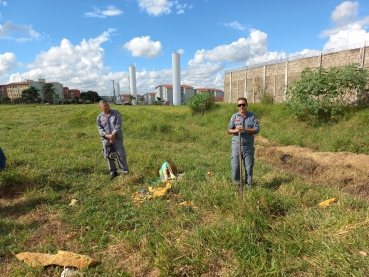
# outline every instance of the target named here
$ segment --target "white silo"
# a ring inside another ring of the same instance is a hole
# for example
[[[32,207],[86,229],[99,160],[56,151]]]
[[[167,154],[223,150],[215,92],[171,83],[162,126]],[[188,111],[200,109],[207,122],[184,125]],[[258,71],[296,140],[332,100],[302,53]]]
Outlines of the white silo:
[[[181,100],[180,73],[180,55],[177,51],[172,54],[172,73],[173,93],[173,105],[181,105]]]
[[[121,102],[121,100],[120,87],[119,83],[115,83],[115,92],[117,96],[116,102]]]
[[[137,102],[137,92],[136,79],[136,75],[135,66],[131,65],[130,65],[129,69],[130,79],[130,86],[131,94],[134,98],[133,102],[134,106]]]

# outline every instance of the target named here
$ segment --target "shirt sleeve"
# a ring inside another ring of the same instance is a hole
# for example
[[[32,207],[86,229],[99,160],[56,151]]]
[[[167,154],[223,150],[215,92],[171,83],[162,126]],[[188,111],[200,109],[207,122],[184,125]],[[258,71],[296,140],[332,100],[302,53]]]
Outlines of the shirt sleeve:
[[[100,120],[101,116],[99,114],[97,118],[98,119],[96,119],[98,131],[101,137],[104,137],[107,133],[105,131],[104,127],[102,125]]]
[[[258,123],[258,119],[254,114],[253,121],[253,127],[256,131],[256,135],[257,134],[260,132],[259,121]]]

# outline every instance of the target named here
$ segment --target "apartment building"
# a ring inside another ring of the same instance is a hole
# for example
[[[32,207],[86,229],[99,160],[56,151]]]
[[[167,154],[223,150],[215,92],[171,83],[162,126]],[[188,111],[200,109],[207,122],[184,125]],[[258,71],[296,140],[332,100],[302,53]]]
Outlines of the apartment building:
[[[57,82],[53,82],[45,83],[45,79],[38,79],[37,81],[31,80],[26,80],[23,82],[16,82],[7,84],[0,87],[0,96],[6,93],[9,98],[13,101],[18,100],[21,96],[23,91],[28,89],[33,86],[38,92],[41,100],[50,102],[51,103],[56,103],[62,99],[63,87],[62,83]],[[53,89],[55,93],[52,95],[46,95],[45,84],[51,84]]]
[[[55,104],[62,101],[63,93],[63,84],[62,84],[58,82],[51,82],[46,84],[52,84],[52,88],[54,89],[54,95],[50,95],[46,96],[45,97],[46,100],[51,103],[55,103]]]
[[[7,96],[8,96],[7,93],[7,89],[6,85],[0,85],[0,98]]]
[[[132,102],[131,98],[131,94],[127,93],[128,94],[121,94],[120,97],[121,102],[125,103],[126,102]]]
[[[150,92],[143,95],[144,101],[148,104],[152,104],[155,100],[156,102],[156,93],[154,92]]]
[[[64,99],[71,99],[75,97],[80,98],[81,93],[80,90],[76,89],[69,89],[69,87],[63,87],[63,93]]]
[[[32,86],[37,89],[41,99],[44,100],[44,96],[43,89],[45,83],[43,82],[35,81],[31,80],[27,80],[23,82],[8,83],[6,86],[7,93],[12,102],[17,100],[21,97],[23,90],[29,89]]]
[[[156,90],[155,95],[157,99],[159,98],[166,103],[170,104],[171,106],[173,103],[173,85],[169,84],[164,84],[156,87],[155,90]],[[194,88],[191,86],[185,85],[181,85],[181,104],[185,104],[187,103],[187,99],[190,97],[194,94]]]

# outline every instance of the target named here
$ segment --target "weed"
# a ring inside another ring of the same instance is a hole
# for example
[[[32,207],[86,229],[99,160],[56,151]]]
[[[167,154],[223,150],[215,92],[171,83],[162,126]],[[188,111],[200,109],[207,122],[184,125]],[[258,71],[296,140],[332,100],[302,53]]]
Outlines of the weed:
[[[12,254],[26,251],[48,253],[64,250],[92,256],[100,262],[97,267],[80,270],[86,276],[336,276],[364,276],[369,269],[368,259],[357,253],[369,250],[368,226],[368,204],[332,187],[308,184],[297,176],[275,168],[257,159],[254,171],[256,187],[239,195],[238,188],[231,185],[230,150],[231,138],[227,133],[227,126],[231,115],[237,110],[235,104],[222,104],[216,109],[208,111],[201,116],[192,116],[190,107],[144,106],[113,106],[122,113],[124,142],[131,174],[110,181],[106,163],[101,153],[101,144],[95,121],[100,109],[95,105],[79,105],[49,106],[46,111],[43,106],[0,106],[2,113],[0,121],[0,141],[7,158],[8,168],[0,173],[0,261],[5,266],[0,269],[0,276],[60,276],[61,267],[32,268],[17,261]],[[269,139],[272,144],[300,145],[327,151],[351,149],[357,153],[369,154],[367,143],[368,131],[365,124],[369,111],[364,109],[335,123],[313,127],[296,120],[283,105],[255,104],[250,103],[249,107],[259,118],[262,136]],[[135,202],[131,196],[142,189],[147,189],[159,177],[151,172],[170,158],[183,176],[181,181],[173,183],[171,191],[163,198]],[[318,203],[333,196],[339,198],[338,203],[326,208],[317,207]],[[296,170],[306,170],[299,161],[294,165]],[[72,198],[77,200],[76,205],[70,205]],[[311,171],[317,170],[311,162]],[[15,118],[10,114],[23,114]]]

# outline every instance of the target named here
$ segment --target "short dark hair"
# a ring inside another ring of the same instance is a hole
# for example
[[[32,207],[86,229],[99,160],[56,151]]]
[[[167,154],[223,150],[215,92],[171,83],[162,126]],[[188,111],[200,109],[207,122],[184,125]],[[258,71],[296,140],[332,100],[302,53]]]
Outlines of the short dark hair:
[[[246,104],[248,103],[246,98],[244,97],[239,97],[237,101],[237,102],[241,100],[243,100],[247,103]]]

